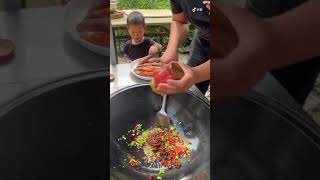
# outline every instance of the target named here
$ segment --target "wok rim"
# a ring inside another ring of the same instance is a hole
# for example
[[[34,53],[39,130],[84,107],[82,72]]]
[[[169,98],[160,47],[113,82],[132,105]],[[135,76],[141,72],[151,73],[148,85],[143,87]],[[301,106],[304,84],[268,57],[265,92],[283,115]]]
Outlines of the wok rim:
[[[42,94],[49,92],[49,91],[66,85],[75,83],[95,78],[100,78],[105,77],[107,82],[107,79],[109,75],[109,70],[104,68],[100,69],[78,73],[62,77],[55,78],[51,80],[47,81],[44,82],[29,89],[27,89],[10,98],[10,99],[1,104],[0,105],[0,118],[12,110],[16,107]]]
[[[110,94],[110,100],[119,94],[123,92],[137,87],[149,86],[151,85],[147,84],[143,83],[145,84],[138,84],[132,85],[125,87],[122,88]],[[210,103],[203,95],[203,97],[199,94],[190,90],[186,91],[185,93],[192,96],[193,97],[194,97],[204,103],[205,107],[210,109]]]
[[[308,114],[302,109],[298,110],[291,107],[282,103],[278,99],[268,97],[262,94],[255,91],[251,91],[251,92],[239,98],[242,100],[254,104],[268,112],[274,114],[287,124],[295,129],[311,143],[316,146],[316,148],[320,150],[320,126],[316,124]]]

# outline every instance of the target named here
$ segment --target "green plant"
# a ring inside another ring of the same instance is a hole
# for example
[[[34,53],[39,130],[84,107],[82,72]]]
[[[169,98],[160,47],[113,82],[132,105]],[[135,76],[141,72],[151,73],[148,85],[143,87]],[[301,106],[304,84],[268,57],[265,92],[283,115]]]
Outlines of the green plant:
[[[118,8],[121,9],[170,9],[170,4],[168,0],[118,0]]]

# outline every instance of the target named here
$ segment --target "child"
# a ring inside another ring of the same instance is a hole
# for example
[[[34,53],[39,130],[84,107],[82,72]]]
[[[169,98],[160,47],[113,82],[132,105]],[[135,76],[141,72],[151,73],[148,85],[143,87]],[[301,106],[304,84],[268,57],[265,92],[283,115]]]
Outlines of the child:
[[[130,13],[127,19],[127,24],[128,32],[131,38],[131,40],[129,40],[125,43],[123,51],[125,58],[128,63],[134,60],[142,58],[146,56],[151,55],[153,56],[157,54],[161,51],[162,47],[161,45],[155,42],[150,38],[146,37],[144,37],[145,29],[146,29],[145,20],[143,16],[140,12],[135,11],[131,13]]]

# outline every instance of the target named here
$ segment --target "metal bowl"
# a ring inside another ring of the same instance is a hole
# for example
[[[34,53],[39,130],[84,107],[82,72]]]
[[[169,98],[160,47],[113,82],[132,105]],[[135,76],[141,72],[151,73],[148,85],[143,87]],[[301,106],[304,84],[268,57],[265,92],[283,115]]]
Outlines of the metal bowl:
[[[119,137],[133,127],[138,123],[142,123],[145,129],[155,125],[154,118],[156,113],[161,107],[162,97],[153,93],[149,85],[135,85],[122,90],[111,95],[110,102],[110,163],[111,179],[134,180],[148,179],[149,175],[156,176],[158,172],[157,169],[150,168],[145,164],[141,164],[136,168],[131,168],[128,163],[124,161],[128,156],[137,153],[133,150],[130,150],[125,144],[117,141]],[[168,96],[166,110],[174,125],[184,138],[192,141],[190,161],[185,162],[179,170],[167,170],[162,179],[174,180],[186,179],[199,172],[204,171],[209,172],[210,162],[210,108],[209,104],[190,92],[187,93]]]

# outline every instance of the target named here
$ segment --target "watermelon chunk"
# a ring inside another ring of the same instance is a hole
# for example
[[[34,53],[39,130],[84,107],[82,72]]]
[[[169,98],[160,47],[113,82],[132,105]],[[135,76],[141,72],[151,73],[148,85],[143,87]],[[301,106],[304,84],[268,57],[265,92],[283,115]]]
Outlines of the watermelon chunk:
[[[173,63],[169,66],[168,66],[163,70],[160,73],[156,74],[150,83],[150,85],[153,91],[157,93],[158,93],[156,90],[158,85],[161,83],[165,83],[170,79],[175,79],[177,80],[182,78],[184,74],[183,70],[182,69],[178,63]]]

